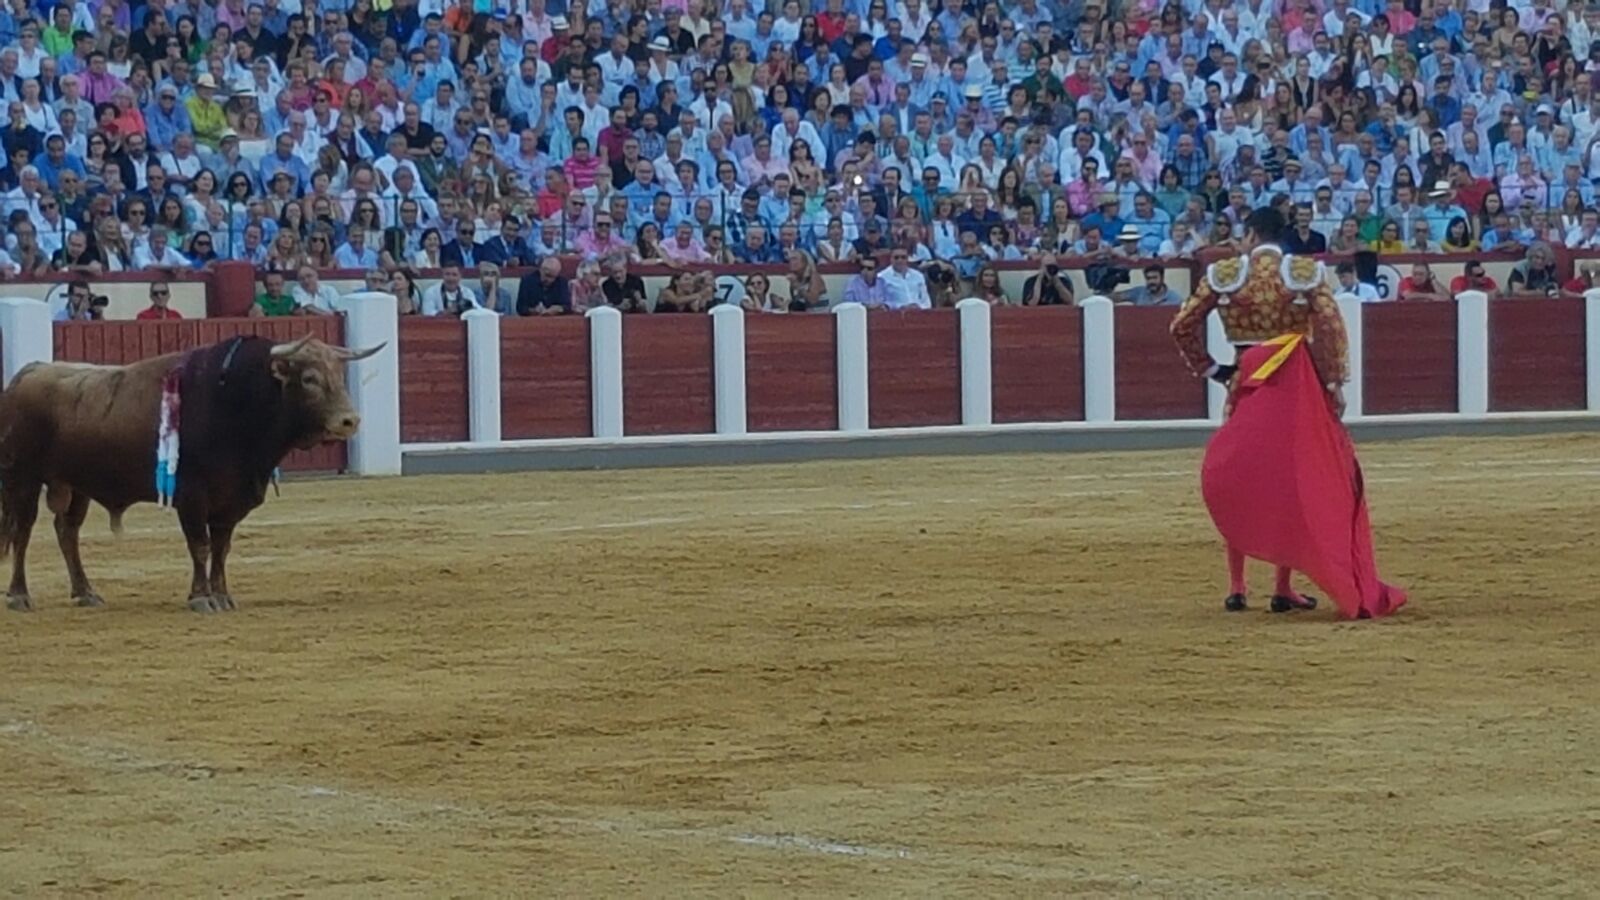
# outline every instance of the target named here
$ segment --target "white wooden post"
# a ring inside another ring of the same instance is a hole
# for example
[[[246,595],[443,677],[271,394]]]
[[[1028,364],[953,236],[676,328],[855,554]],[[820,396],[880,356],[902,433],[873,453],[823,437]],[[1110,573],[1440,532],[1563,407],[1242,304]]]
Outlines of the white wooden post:
[[[841,431],[866,431],[869,427],[869,403],[867,309],[859,303],[843,303],[833,308],[836,337],[836,352],[838,395],[838,426]]]
[[[1488,295],[1481,291],[1465,291],[1456,297],[1458,316],[1458,411],[1464,415],[1482,415],[1487,413],[1489,404],[1489,362]]]
[[[479,308],[470,310],[462,315],[467,331],[469,431],[469,439],[474,442],[497,442],[501,440],[502,416],[500,315],[493,311]]]
[[[381,292],[359,292],[343,298],[345,344],[352,349],[365,349],[382,344],[385,348],[371,357],[347,365],[346,379],[353,405],[361,420],[358,431],[349,443],[347,456],[350,472],[365,476],[391,476],[401,474],[400,387],[401,348],[399,344],[397,300],[393,294]],[[9,367],[10,350],[6,350]]]
[[[961,404],[963,425],[991,425],[993,420],[992,399],[992,349],[991,308],[988,302],[979,298],[968,298],[956,303],[959,318],[960,338]]]
[[[1346,403],[1345,420],[1362,417],[1364,408],[1364,321],[1361,301],[1355,295],[1344,293],[1336,297],[1345,326],[1348,340],[1348,356],[1349,380],[1344,387],[1344,395]]]
[[[1079,304],[1082,309],[1085,422],[1110,422],[1115,420],[1116,387],[1115,382],[1115,338],[1114,305],[1109,298],[1097,295],[1086,298]]]
[[[1207,316],[1206,325],[1207,350],[1220,366],[1235,363],[1236,352],[1227,337],[1219,312],[1214,310]],[[1221,422],[1225,410],[1228,391],[1227,386],[1208,378],[1207,385],[1208,414],[1211,420]]]
[[[1600,411],[1600,288],[1593,288],[1585,292],[1586,310],[1586,365],[1587,387],[1587,408],[1591,411]]]
[[[3,350],[3,383],[8,385],[20,369],[33,362],[48,362],[53,360],[53,330],[49,305],[32,298],[13,297],[0,299],[0,346]]]
[[[747,425],[745,312],[737,305],[721,304],[711,310],[714,345],[714,395],[716,430],[718,434],[746,434]]]
[[[590,331],[591,369],[591,403],[593,436],[597,438],[619,438],[623,436],[623,386],[622,313],[613,307],[601,306],[589,309],[586,313]]]

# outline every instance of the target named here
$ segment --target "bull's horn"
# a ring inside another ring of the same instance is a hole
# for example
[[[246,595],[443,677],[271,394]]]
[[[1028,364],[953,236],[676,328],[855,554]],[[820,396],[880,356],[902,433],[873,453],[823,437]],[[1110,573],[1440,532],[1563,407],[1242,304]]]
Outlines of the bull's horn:
[[[386,347],[386,341],[370,348],[363,350],[354,350],[349,348],[341,347],[335,348],[336,353],[342,358],[347,361],[359,361],[372,357]]]
[[[312,335],[307,335],[288,344],[279,344],[273,347],[271,351],[271,356],[275,358],[293,356],[303,349],[312,339]]]

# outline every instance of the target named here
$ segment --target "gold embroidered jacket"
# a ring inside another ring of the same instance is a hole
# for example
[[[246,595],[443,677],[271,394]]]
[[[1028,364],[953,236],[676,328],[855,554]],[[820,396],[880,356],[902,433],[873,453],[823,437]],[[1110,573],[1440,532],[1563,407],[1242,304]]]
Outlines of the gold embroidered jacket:
[[[1250,255],[1220,260],[1209,266],[1188,300],[1183,304],[1169,328],[1184,358],[1195,375],[1208,376],[1217,364],[1207,349],[1206,320],[1211,310],[1217,309],[1229,341],[1236,344],[1254,344],[1287,334],[1301,334],[1309,338],[1309,349],[1323,384],[1348,381],[1348,340],[1343,320],[1321,263],[1312,257],[1285,255],[1281,249],[1270,245],[1256,248]]]

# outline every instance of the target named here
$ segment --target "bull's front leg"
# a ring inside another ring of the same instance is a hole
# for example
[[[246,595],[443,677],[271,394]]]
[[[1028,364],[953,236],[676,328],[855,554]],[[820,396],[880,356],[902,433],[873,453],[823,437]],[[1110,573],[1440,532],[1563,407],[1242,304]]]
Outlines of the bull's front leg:
[[[105,600],[93,590],[82,563],[79,541],[81,526],[85,520],[90,503],[88,496],[63,485],[51,485],[47,490],[47,502],[55,516],[54,523],[59,545],[68,570],[71,594],[77,605],[84,607],[104,606]]]
[[[217,608],[211,596],[207,568],[208,557],[210,553],[210,540],[209,529],[203,512],[187,504],[180,504],[178,510],[180,524],[186,540],[193,564],[193,573],[188,603],[190,609],[197,612],[214,612]]]
[[[213,522],[210,526],[210,595],[215,608],[219,611],[231,611],[237,607],[227,587],[226,564],[231,548],[231,541],[237,522]]]

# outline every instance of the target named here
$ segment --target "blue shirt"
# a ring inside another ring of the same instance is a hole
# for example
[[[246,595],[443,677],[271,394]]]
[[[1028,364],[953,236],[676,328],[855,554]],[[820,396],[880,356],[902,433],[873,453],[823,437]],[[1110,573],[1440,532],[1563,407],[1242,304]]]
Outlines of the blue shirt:
[[[1428,100],[1428,106],[1435,111],[1438,116],[1441,127],[1447,128],[1460,120],[1461,102],[1453,96],[1435,94]]]
[[[1134,215],[1127,217],[1126,223],[1139,229],[1141,235],[1139,246],[1141,252],[1153,256],[1158,253],[1162,242],[1168,237],[1171,227],[1171,216],[1164,210],[1158,207],[1153,210],[1150,219],[1141,219]]]
[[[175,103],[172,112],[168,114],[162,112],[158,101],[145,108],[144,114],[151,146],[161,150],[171,149],[174,140],[179,133],[192,133],[193,130],[186,107],[181,103]]]
[[[379,263],[379,254],[369,246],[358,253],[349,243],[343,243],[337,250],[334,255],[335,262],[339,268],[365,271],[377,267]]]
[[[288,160],[281,160],[274,151],[262,157],[259,163],[259,174],[260,184],[264,187],[269,185],[279,171],[286,172],[297,180],[297,191],[303,192],[309,188],[310,173],[306,165],[298,156],[291,154]]]
[[[74,171],[82,180],[87,177],[86,169],[81,161],[75,156],[67,153],[59,166],[50,162],[47,153],[41,153],[34,158],[32,163],[51,190],[60,190],[60,172],[65,171]]]

